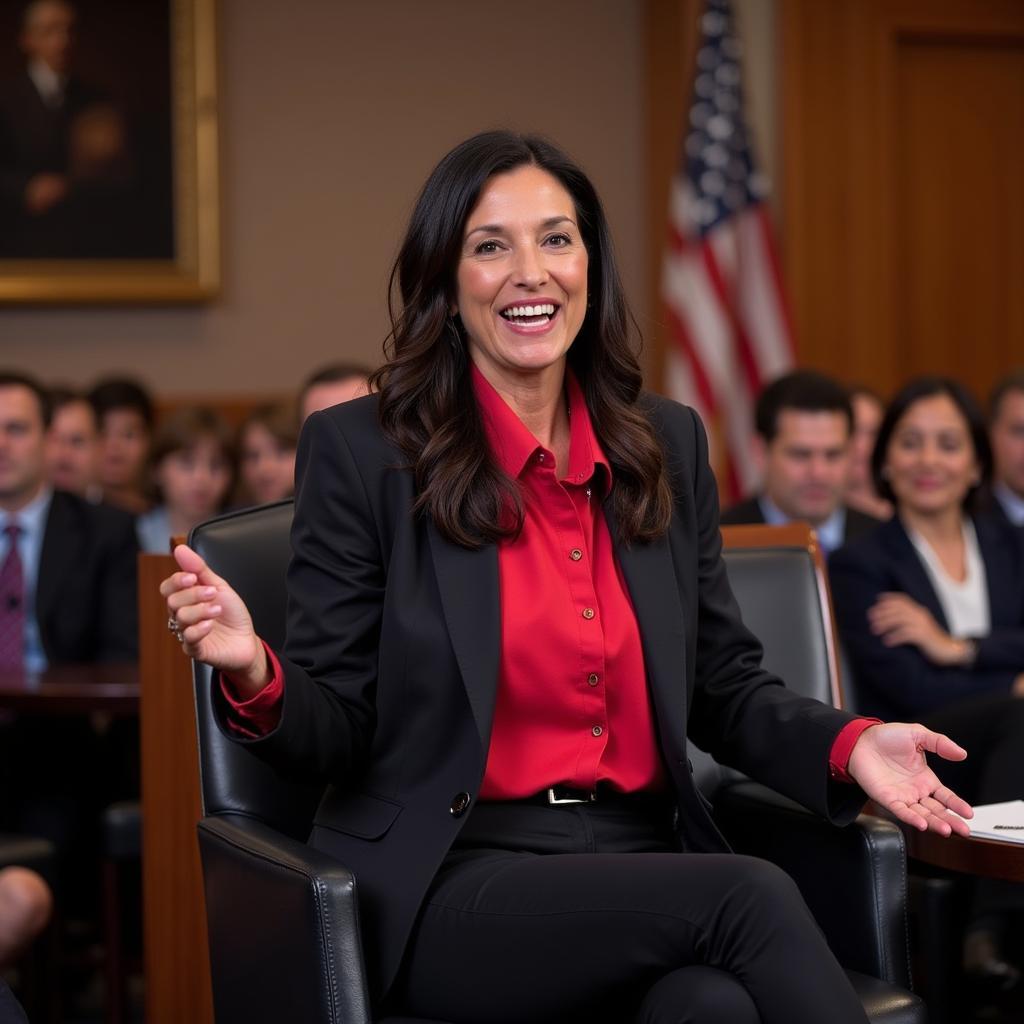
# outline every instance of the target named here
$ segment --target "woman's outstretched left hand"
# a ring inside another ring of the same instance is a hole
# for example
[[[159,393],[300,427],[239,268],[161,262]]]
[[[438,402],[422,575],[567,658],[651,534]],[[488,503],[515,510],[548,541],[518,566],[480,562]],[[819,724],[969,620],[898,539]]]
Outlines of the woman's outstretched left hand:
[[[944,836],[952,834],[969,835],[969,827],[962,819],[974,816],[971,806],[942,783],[927,763],[925,753],[933,753],[948,760],[957,761],[967,758],[967,752],[946,736],[932,731],[920,724],[884,723],[867,728],[857,740],[848,763],[848,772],[874,802],[901,820],[922,831],[930,829]]]

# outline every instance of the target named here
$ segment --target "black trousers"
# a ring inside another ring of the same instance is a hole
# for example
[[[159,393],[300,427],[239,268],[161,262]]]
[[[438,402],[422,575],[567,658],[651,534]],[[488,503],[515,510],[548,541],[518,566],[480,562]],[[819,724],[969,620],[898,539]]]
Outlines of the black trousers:
[[[971,803],[993,803],[1019,799],[1024,795],[1024,699],[1006,695],[997,695],[956,702],[925,718],[924,723],[934,730],[945,733],[969,751],[969,757],[963,762],[952,762],[930,757],[929,762],[943,782]],[[982,877],[976,881],[970,918],[978,920],[1024,912],[1024,884]]]
[[[390,1001],[389,1011],[465,1024],[567,1024],[574,1021],[650,1024],[822,1024],[865,1024],[865,1012],[790,878],[768,862],[736,855],[690,854],[680,851],[666,804],[622,798],[606,803],[561,806],[485,803],[476,807],[430,889]]]

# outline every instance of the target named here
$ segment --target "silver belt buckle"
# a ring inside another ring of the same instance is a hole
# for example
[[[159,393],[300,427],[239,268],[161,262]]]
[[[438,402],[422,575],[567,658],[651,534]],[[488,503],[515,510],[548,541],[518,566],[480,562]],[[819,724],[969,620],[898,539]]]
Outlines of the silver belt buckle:
[[[547,788],[547,796],[549,805],[559,805],[582,804],[596,801],[596,793],[591,791],[586,798],[570,797],[561,798],[556,796],[555,787]]]

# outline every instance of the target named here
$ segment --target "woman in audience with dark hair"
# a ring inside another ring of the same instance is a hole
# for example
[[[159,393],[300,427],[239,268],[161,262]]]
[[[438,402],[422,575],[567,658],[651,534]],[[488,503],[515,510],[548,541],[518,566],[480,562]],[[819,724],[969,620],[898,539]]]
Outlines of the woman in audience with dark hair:
[[[867,790],[916,827],[964,831],[946,808],[968,810],[927,768],[922,749],[962,758],[957,745],[917,725],[873,725],[787,691],[759,666],[759,645],[742,625],[720,555],[717,497],[700,420],[683,406],[643,393],[631,327],[604,214],[591,182],[562,152],[540,138],[495,131],[472,137],[444,157],[420,193],[391,281],[397,284],[390,360],[375,376],[375,393],[311,415],[300,438],[286,645],[279,655],[262,644],[238,595],[184,545],[174,551],[181,569],[160,586],[185,652],[218,668],[213,694],[224,731],[278,768],[330,782],[310,841],[348,865],[358,879],[362,938],[373,996],[389,1012],[455,1022],[686,1021],[774,1024],[864,1023],[864,1010],[789,878],[767,863],[729,853],[695,787],[687,759],[686,732],[714,754],[841,822],[858,811]]]
[[[234,442],[230,427],[216,410],[201,406],[186,406],[175,411],[162,423],[153,443],[150,459],[152,481],[158,495],[159,505],[137,519],[137,530],[142,551],[167,554],[173,536],[186,536],[192,526],[223,511],[234,480]]]
[[[277,501],[292,496],[294,489],[294,473],[299,427],[296,404],[292,402],[259,406],[243,422],[238,432],[239,482],[240,486],[239,503],[243,505],[258,505]]]
[[[1024,549],[1019,532],[993,517],[972,515],[972,500],[991,475],[991,457],[983,414],[963,387],[950,379],[929,376],[907,384],[893,399],[881,423],[871,462],[878,493],[894,504],[895,517],[832,555],[829,565],[837,622],[854,674],[860,713],[900,719],[919,719],[938,731],[949,730],[974,753],[970,760],[935,765],[942,780],[972,801],[987,803],[1024,798],[1024,640]],[[978,886],[965,947],[965,965],[972,974],[987,977],[994,987],[1008,987],[1018,982],[1018,971],[1003,960],[999,945],[1010,913],[1024,909],[1024,886],[983,880]]]
[[[146,477],[150,445],[155,423],[155,412],[152,399],[140,382],[129,378],[114,377],[101,380],[89,392],[89,399],[95,411],[100,434],[99,482],[105,502],[139,515],[152,506],[151,494]]]

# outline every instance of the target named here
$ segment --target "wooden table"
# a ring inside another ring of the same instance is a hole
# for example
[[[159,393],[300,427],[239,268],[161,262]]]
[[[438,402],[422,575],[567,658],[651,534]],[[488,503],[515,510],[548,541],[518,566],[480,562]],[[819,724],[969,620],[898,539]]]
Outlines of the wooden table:
[[[978,837],[941,836],[931,831],[922,832],[897,820],[905,838],[909,857],[931,866],[972,875],[1014,881],[1024,881],[1024,844],[1015,843]],[[896,820],[876,806],[869,803],[867,812]]]
[[[177,568],[169,555],[140,554],[139,573],[142,783],[143,809],[143,897],[147,1024],[214,1024],[204,895],[196,826],[202,814],[191,663],[167,629],[167,609],[158,592],[159,582]]]
[[[140,699],[139,672],[137,663],[111,663],[112,664],[69,665],[51,668],[40,674],[31,674],[20,671],[0,671],[0,708],[22,713],[59,715],[98,712],[121,716],[138,714]]]

